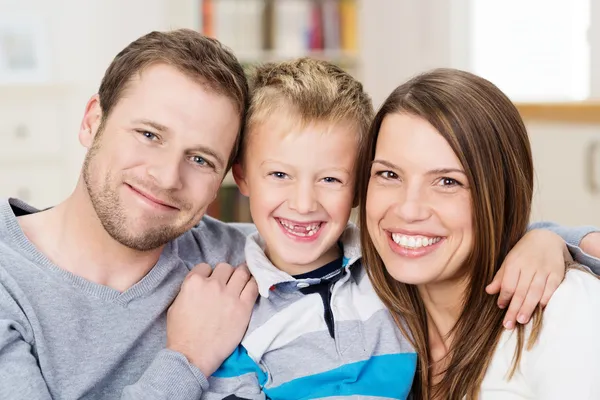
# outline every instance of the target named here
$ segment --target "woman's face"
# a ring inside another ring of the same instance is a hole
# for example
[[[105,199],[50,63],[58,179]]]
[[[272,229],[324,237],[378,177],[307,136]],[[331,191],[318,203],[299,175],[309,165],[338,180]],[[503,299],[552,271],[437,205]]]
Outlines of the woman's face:
[[[387,115],[383,121],[378,138],[374,160],[372,164],[366,203],[366,220],[369,234],[390,275],[396,280],[408,284],[423,285],[462,278],[461,266],[469,254],[473,245],[471,199],[467,178],[460,162],[450,146],[437,130],[422,118],[413,115],[396,113]]]

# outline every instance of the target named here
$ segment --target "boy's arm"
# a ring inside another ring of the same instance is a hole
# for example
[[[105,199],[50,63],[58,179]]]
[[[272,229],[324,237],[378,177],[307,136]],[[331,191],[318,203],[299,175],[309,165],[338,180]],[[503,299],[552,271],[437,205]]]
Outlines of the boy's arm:
[[[528,322],[534,310],[538,305],[545,306],[564,278],[565,272],[565,262],[573,258],[581,264],[586,266],[596,274],[600,276],[600,260],[585,253],[579,246],[583,238],[597,231],[594,227],[566,228],[554,223],[546,222],[540,222],[531,225],[527,233],[514,247],[505,258],[499,271],[485,290],[492,295],[498,294],[498,305],[502,308],[508,307],[503,324],[508,329],[512,329],[516,322],[524,324]]]
[[[222,400],[226,399],[231,400],[237,399],[254,400],[265,400],[266,398],[261,385],[265,383],[267,379],[266,375],[259,366],[247,353],[247,352],[241,344],[213,375],[209,379],[209,389],[201,397],[202,400]]]
[[[597,275],[600,275],[600,229],[592,226],[569,227],[560,225],[556,223],[547,221],[532,223],[528,230],[539,229],[544,229],[549,230],[557,234],[563,238],[571,255],[575,261],[588,267]]]

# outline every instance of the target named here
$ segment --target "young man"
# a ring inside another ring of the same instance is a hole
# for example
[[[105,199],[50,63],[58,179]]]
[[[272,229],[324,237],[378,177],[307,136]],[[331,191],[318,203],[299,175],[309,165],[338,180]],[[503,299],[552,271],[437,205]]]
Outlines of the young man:
[[[234,270],[230,265],[219,265],[211,274],[211,267],[220,262],[237,265],[243,261],[243,234],[213,219],[203,217],[233,159],[248,101],[247,80],[237,59],[217,42],[192,31],[153,32],[136,40],[119,53],[107,70],[97,95],[88,102],[78,139],[88,150],[78,184],[72,194],[56,207],[40,212],[18,200],[1,201],[0,210],[0,399],[104,398],[109,399],[197,399],[207,386],[207,378],[236,347],[243,335],[258,291],[245,267]],[[203,264],[190,271],[190,261]]]

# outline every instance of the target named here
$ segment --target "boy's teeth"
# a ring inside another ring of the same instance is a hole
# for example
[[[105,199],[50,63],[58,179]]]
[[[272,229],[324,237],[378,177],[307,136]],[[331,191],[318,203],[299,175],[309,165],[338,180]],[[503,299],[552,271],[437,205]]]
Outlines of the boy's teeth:
[[[426,247],[436,243],[440,241],[442,237],[431,237],[419,236],[405,235],[394,233],[392,233],[392,238],[394,242],[403,247],[411,248],[415,248]]]
[[[279,223],[291,233],[298,236],[313,236],[317,232],[321,225],[321,223],[314,223],[309,225],[295,224],[289,221],[281,219],[278,219]]]

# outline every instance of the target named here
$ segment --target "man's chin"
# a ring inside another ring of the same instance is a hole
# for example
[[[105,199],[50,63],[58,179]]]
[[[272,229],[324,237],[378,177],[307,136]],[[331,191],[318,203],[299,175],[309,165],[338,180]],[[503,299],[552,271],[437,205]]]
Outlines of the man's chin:
[[[155,250],[160,248],[169,242],[180,236],[181,234],[168,227],[160,229],[153,229],[149,231],[130,233],[124,236],[123,232],[108,232],[112,238],[124,246],[134,250],[142,252]]]

